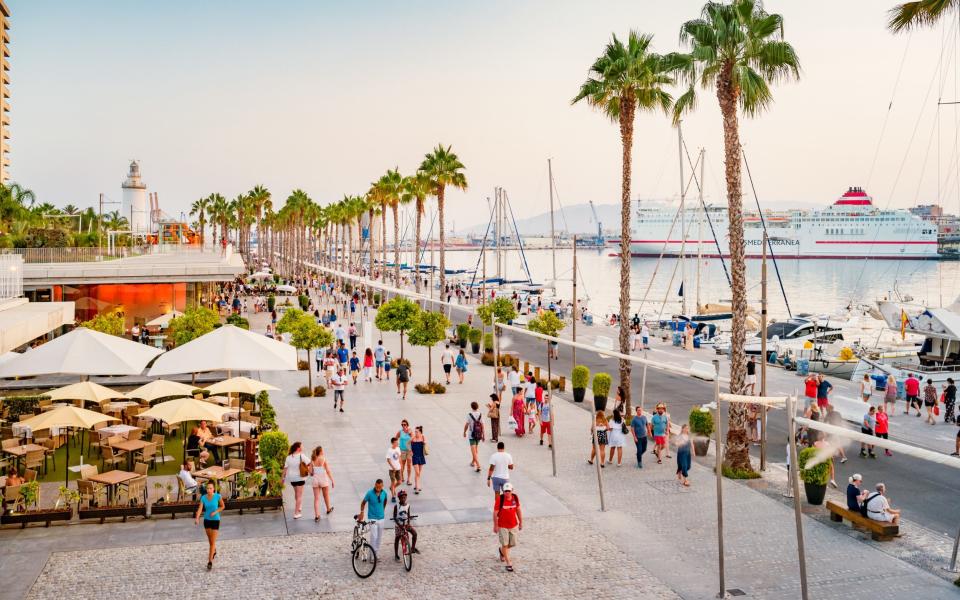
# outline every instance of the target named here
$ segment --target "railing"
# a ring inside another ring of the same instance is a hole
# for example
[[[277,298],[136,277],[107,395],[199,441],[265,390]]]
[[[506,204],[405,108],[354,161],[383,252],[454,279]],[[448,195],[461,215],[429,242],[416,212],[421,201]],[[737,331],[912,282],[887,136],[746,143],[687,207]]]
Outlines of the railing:
[[[0,249],[0,257],[7,256],[19,256],[23,263],[31,264],[50,263],[76,263],[101,262],[137,256],[161,254],[199,254],[203,253],[213,256],[225,254],[229,257],[233,250],[229,244],[226,253],[220,248],[202,247],[195,245],[164,244],[162,245],[119,246],[99,248],[95,247],[61,247],[39,248],[8,248]]]
[[[22,257],[12,254],[0,254],[0,299],[4,300],[23,296],[23,261]]]

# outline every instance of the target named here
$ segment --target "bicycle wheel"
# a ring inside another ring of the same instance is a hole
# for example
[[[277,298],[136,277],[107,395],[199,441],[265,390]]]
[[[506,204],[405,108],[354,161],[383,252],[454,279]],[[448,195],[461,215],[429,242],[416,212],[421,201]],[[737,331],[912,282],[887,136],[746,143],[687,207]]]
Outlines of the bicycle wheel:
[[[371,545],[365,542],[357,547],[352,556],[352,563],[353,569],[358,577],[362,578],[366,578],[373,574],[376,568],[377,562],[377,555]]]
[[[402,559],[405,570],[409,572],[412,568],[412,561],[413,559],[411,549],[409,543],[409,538],[408,534],[404,534],[401,538],[400,542],[402,555]]]

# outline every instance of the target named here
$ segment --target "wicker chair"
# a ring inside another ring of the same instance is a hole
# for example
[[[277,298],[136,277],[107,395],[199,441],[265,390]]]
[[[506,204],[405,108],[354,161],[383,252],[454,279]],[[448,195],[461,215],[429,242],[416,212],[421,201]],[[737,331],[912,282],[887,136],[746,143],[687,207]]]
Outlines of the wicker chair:
[[[4,502],[8,512],[15,512],[18,510],[26,510],[25,500],[21,493],[21,486],[6,486],[4,489]]]
[[[120,487],[119,496],[124,497],[128,504],[135,504],[146,503],[147,480],[147,476],[142,476],[129,480],[126,484]]]
[[[102,448],[101,461],[101,469],[105,469],[106,466],[109,465],[114,468],[125,460],[122,455],[122,451],[119,453],[109,446],[105,446]]]
[[[148,473],[149,464],[141,462],[137,462],[134,466],[134,472],[145,477]]]
[[[149,443],[141,450],[135,454],[136,461],[137,460],[144,463],[150,463],[151,468],[155,468],[156,462],[157,444]]]
[[[46,460],[46,451],[42,449],[40,450],[27,452],[24,461],[24,466],[26,470],[35,469],[44,469]]]
[[[78,480],[77,484],[80,495],[80,502],[81,506],[95,506],[99,504],[102,499],[105,504],[107,502],[106,487],[90,481]]]

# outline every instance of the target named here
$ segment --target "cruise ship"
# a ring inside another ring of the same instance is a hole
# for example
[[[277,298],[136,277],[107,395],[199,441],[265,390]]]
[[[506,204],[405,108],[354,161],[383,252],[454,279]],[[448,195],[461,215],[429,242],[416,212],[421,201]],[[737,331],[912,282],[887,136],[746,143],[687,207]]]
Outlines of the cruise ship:
[[[764,211],[763,218],[773,251],[778,258],[841,258],[938,259],[938,234],[936,225],[903,209],[884,210],[875,206],[871,197],[861,188],[852,187],[828,208],[808,210]],[[694,206],[684,210],[685,240],[681,234],[681,221],[675,208],[639,208],[632,226],[631,255],[646,257],[696,255],[707,257],[729,256],[727,207],[707,206],[705,211]],[[744,212],[744,227],[747,257],[760,258],[762,250],[763,226],[759,213]],[[608,247],[619,250],[620,239],[608,240]]]

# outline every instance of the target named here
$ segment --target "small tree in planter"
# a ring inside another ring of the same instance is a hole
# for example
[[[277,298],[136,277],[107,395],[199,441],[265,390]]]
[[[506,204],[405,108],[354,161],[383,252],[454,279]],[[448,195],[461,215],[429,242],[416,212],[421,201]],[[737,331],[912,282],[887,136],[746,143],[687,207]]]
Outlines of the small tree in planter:
[[[696,456],[706,456],[709,447],[710,437],[714,431],[714,424],[712,414],[709,409],[698,405],[693,407],[690,412],[688,418],[689,428],[693,434],[694,450]]]
[[[565,323],[558,318],[552,311],[546,311],[541,315],[529,321],[527,328],[531,331],[554,338],[558,337],[561,330],[565,327]],[[553,340],[546,341],[548,374],[547,381],[552,381],[552,369],[551,348]]]
[[[601,372],[594,375],[592,387],[594,396],[595,410],[605,410],[609,391],[612,384],[612,380],[609,374]]]
[[[182,316],[176,317],[170,320],[167,330],[167,339],[173,341],[175,346],[180,346],[213,330],[220,323],[218,313],[211,309],[200,306],[186,308]]]
[[[410,344],[428,347],[428,384],[433,384],[432,377],[432,347],[446,338],[446,328],[451,325],[446,316],[439,312],[423,311],[418,315],[416,323],[409,333]]]
[[[272,293],[267,296],[267,305],[268,311],[272,312],[276,305],[276,296]]]
[[[456,330],[457,342],[461,349],[465,349],[468,342],[468,338],[471,327],[466,323],[462,323],[456,326]]]
[[[483,323],[488,326],[492,325],[495,319],[497,323],[511,323],[516,318],[517,314],[516,308],[510,299],[501,297],[481,306],[477,308],[477,313]],[[499,341],[500,329],[495,327],[494,332],[498,342]],[[495,364],[499,363],[499,358],[497,357]]]
[[[375,326],[382,331],[396,331],[400,332],[401,358],[404,358],[404,333],[411,330],[416,325],[421,309],[416,303],[402,296],[397,296],[380,306],[375,318]]]
[[[806,448],[800,451],[798,458],[800,476],[803,481],[807,502],[812,505],[819,505],[823,503],[830,474],[829,456],[820,456],[821,450],[817,448]]]
[[[309,359],[311,350],[315,348],[322,348],[331,346],[334,342],[333,334],[326,328],[316,323],[315,319],[308,314],[296,309],[289,309],[277,324],[276,331],[280,333],[291,332],[291,344],[296,348],[306,350],[307,360],[308,386],[313,396],[312,373],[310,368]]]
[[[301,310],[306,311],[308,310],[310,304],[310,300],[308,296],[304,294],[300,294],[298,298],[298,302]]]
[[[571,378],[575,403],[576,402],[584,402],[585,392],[589,382],[590,376],[590,370],[585,366],[581,365],[577,365],[572,369]]]
[[[484,354],[488,353],[492,354],[494,351],[494,336],[492,332],[488,332],[483,335],[483,350]]]
[[[476,354],[480,352],[480,343],[482,339],[482,334],[481,329],[471,328],[468,334],[468,338],[471,344],[472,353]]]

